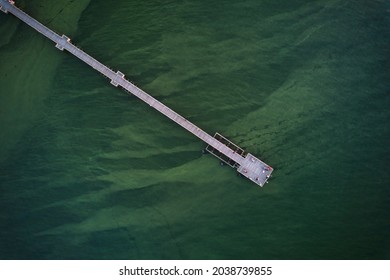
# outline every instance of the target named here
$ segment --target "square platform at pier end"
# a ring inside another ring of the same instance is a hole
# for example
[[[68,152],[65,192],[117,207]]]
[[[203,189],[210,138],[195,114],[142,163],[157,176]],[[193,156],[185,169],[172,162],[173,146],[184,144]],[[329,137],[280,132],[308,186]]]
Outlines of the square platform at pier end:
[[[237,170],[238,172],[260,186],[263,187],[264,185],[270,177],[273,170],[273,168],[263,162],[254,156],[252,154],[248,153]]]

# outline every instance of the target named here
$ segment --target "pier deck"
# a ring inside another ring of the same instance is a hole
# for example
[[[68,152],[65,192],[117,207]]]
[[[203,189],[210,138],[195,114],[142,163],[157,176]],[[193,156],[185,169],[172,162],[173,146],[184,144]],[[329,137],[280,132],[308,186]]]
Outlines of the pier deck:
[[[260,186],[263,186],[271,175],[273,169],[259,159],[248,153],[245,157],[242,149],[239,148],[240,152],[237,152],[237,145],[232,146],[228,145],[213,137],[186,119],[174,111],[127,80],[124,74],[119,71],[115,72],[72,44],[70,39],[64,35],[61,36],[25,13],[14,5],[14,2],[9,0],[0,0],[0,10],[6,13],[12,14],[43,35],[54,42],[56,47],[61,51],[65,50],[72,54],[96,70],[109,79],[111,84],[116,87],[120,86],[146,103],[206,143],[210,147],[216,150],[235,163],[233,167],[237,168],[238,172]]]

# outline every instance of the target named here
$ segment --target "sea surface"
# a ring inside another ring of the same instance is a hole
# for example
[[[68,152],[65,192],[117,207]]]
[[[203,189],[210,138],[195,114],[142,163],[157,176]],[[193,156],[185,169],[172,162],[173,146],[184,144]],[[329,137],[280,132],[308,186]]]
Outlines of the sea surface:
[[[133,96],[111,86],[108,80],[67,53],[58,51],[52,43],[11,15],[0,14],[0,259],[390,259],[390,2],[385,0],[227,0],[125,1],[88,0],[74,1],[23,0],[16,3],[25,11],[60,34],[67,34],[77,46],[107,65],[126,74],[128,79],[211,134],[217,131],[274,167],[274,172],[269,184],[262,188],[239,176],[229,166],[221,167],[217,158],[201,153],[205,144]]]

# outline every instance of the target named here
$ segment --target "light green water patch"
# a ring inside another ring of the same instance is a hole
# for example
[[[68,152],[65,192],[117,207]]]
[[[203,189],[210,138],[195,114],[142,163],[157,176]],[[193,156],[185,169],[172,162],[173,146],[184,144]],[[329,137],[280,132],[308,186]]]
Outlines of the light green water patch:
[[[212,109],[215,113],[205,118],[212,122],[222,127],[240,116],[241,112],[263,104],[263,98],[283,82],[290,68],[298,62],[284,63],[286,67],[275,68],[276,64],[288,59],[288,54],[281,57],[275,45],[285,44],[292,38],[278,35],[290,24],[295,22],[295,18],[314,8],[303,8],[295,14],[284,16],[290,18],[290,22],[271,17],[249,17],[252,24],[250,28],[243,24],[238,24],[235,20],[242,21],[240,15],[250,11],[246,8],[242,8],[235,13],[222,17],[223,27],[210,24],[219,12],[215,7],[205,11],[203,6],[191,2],[187,2],[179,5],[174,14],[167,12],[169,5],[138,7],[128,5],[115,11],[103,9],[112,20],[112,24],[125,32],[115,33],[107,26],[93,26],[93,19],[85,19],[85,23],[92,26],[83,33],[81,44],[92,51],[96,48],[96,53],[110,65],[120,69],[144,89],[187,116],[195,116],[198,121]],[[137,17],[122,17],[121,14],[132,9],[140,10]],[[111,44],[115,41],[115,54],[103,52],[105,44]],[[192,20],[194,15],[204,14],[205,18],[196,21]],[[269,32],[275,33],[273,42],[269,42]],[[260,68],[262,75],[252,69]],[[287,71],[281,76],[279,71]],[[157,19],[160,25],[154,24]],[[99,42],[92,45],[91,41]],[[236,115],[230,113],[236,110]]]
[[[70,211],[77,215],[77,209],[86,205],[100,205],[99,210],[82,221],[62,226],[41,233],[38,235],[60,238],[69,234],[77,237],[79,244],[74,244],[75,248],[83,246],[91,241],[92,236],[98,236],[107,232],[116,232],[120,229],[126,231],[128,235],[120,237],[129,247],[125,254],[121,249],[117,253],[124,258],[155,258],[162,257],[166,258],[189,257],[188,253],[181,252],[182,242],[187,243],[179,226],[185,221],[198,219],[203,220],[210,215],[219,216],[227,209],[233,209],[245,201],[247,203],[254,198],[250,188],[245,188],[240,191],[243,196],[233,198],[232,193],[226,192],[233,187],[227,182],[238,179],[230,169],[220,168],[214,160],[210,161],[206,156],[196,161],[168,170],[130,170],[118,172],[114,172],[100,178],[113,182],[110,187],[95,193],[69,201],[63,201]],[[134,253],[136,249],[133,243],[128,244],[130,236],[138,248],[137,254]],[[213,188],[209,183],[210,178],[217,182]],[[237,185],[232,188],[238,190],[243,186]],[[186,226],[185,233],[190,229]],[[194,230],[196,234],[200,231]],[[156,248],[152,249],[154,243]],[[219,198],[224,195],[224,199]]]

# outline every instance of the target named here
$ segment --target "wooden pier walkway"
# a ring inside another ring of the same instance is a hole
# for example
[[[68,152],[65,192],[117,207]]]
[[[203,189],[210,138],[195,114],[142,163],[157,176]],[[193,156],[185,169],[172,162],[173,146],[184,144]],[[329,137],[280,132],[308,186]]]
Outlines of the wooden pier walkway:
[[[56,47],[61,50],[65,50],[72,54],[102,74],[110,80],[112,85],[116,87],[120,86],[146,103],[199,138],[206,143],[220,154],[222,154],[234,162],[238,172],[262,187],[271,175],[273,169],[269,166],[254,156],[250,154],[237,153],[237,150],[213,137],[180,115],[127,80],[124,74],[119,71],[115,72],[89,55],[73,45],[68,37],[64,35],[61,36],[56,33],[25,13],[14,5],[14,1],[6,0],[0,0],[0,10],[6,13],[9,12],[46,37],[54,42]]]

